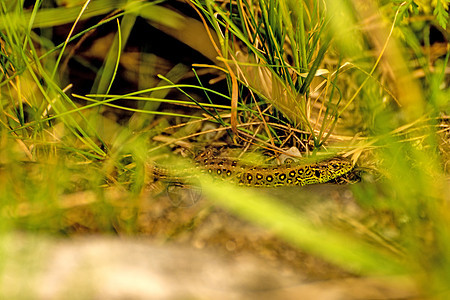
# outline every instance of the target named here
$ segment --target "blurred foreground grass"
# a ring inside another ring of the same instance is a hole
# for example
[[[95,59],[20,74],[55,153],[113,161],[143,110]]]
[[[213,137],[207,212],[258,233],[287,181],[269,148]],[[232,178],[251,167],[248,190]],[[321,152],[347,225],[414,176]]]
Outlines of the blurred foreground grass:
[[[305,1],[298,5],[291,1],[243,1],[231,2],[193,1],[182,7],[191,11],[192,18],[157,2],[99,0],[89,4],[87,11],[79,2],[63,2],[66,7],[44,8],[36,3],[25,9],[21,1],[2,1],[0,21],[1,36],[0,191],[2,247],[8,247],[8,234],[17,230],[61,236],[87,232],[139,234],[142,223],[155,221],[145,215],[148,206],[154,205],[150,169],[156,159],[168,163],[175,145],[198,149],[209,143],[205,132],[220,135],[222,145],[233,142],[242,147],[254,144],[277,153],[290,144],[304,145],[303,151],[314,154],[327,150],[350,157],[363,169],[370,170],[361,183],[351,187],[362,210],[375,224],[360,224],[385,243],[361,239],[356,232],[320,225],[262,193],[212,182],[198,174],[204,195],[214,203],[245,219],[269,229],[293,245],[357,274],[368,275],[408,275],[413,277],[424,294],[443,299],[449,296],[450,260],[450,232],[448,163],[449,159],[449,90],[448,1],[439,1],[433,6],[411,1],[379,5],[342,1]],[[157,79],[158,60],[154,56],[138,55],[126,47],[140,18],[192,47],[215,64],[211,72],[202,64],[190,69],[177,63]],[[116,33],[103,40],[109,42],[99,67],[77,53],[92,32],[107,25]],[[95,74],[85,95],[71,94],[70,59],[75,60]],[[130,89],[123,94],[112,95],[120,71],[131,73],[139,91]],[[202,73],[227,82],[225,90],[213,91],[206,86]],[[55,37],[51,27],[67,24],[64,38]],[[194,82],[177,84],[184,76],[195,78]],[[194,40],[195,35],[204,37],[203,45]],[[434,41],[429,38],[432,32],[440,37]],[[93,24],[81,21],[93,17]],[[137,105],[125,105],[124,98]],[[206,34],[202,22],[210,26]],[[206,99],[202,105],[196,99]],[[213,123],[211,128],[202,124]]]

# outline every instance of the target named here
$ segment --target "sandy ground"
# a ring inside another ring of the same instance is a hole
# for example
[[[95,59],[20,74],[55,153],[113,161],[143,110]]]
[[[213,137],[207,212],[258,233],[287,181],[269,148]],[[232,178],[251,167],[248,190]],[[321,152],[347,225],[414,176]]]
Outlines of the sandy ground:
[[[95,217],[71,210],[67,215],[67,221],[74,230],[67,238],[26,233],[18,233],[7,237],[3,249],[4,261],[2,286],[3,296],[10,299],[345,299],[419,299],[414,283],[406,278],[370,278],[358,276],[293,247],[277,238],[271,233],[241,220],[221,209],[213,206],[198,190],[173,189],[169,194],[165,187],[153,186],[136,200],[139,204],[138,233],[126,232],[127,209],[123,207],[122,216],[114,223],[119,235],[107,235],[95,232]],[[267,193],[316,221],[336,224],[340,226],[354,226],[362,212],[354,202],[352,192],[348,185],[327,184],[304,187],[265,189]],[[111,198],[120,197],[120,193],[113,192]]]

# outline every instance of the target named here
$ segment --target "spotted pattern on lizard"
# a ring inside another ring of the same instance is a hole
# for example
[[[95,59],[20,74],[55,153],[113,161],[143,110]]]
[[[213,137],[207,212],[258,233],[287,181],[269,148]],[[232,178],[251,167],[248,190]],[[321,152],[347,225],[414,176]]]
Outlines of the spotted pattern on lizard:
[[[337,178],[348,173],[353,169],[353,165],[351,161],[343,158],[333,158],[328,160],[315,163],[292,165],[272,166],[268,165],[262,166],[255,166],[249,165],[234,159],[224,158],[217,158],[204,156],[196,157],[199,168],[203,171],[220,178],[229,181],[245,186],[256,187],[301,186],[312,184],[323,183]],[[161,175],[163,173],[159,172],[156,176],[170,178],[167,174]]]
[[[311,164],[288,165],[278,166],[251,166],[241,163],[236,160],[209,158],[204,158],[201,163],[201,168],[214,175],[223,179],[229,180],[240,185],[259,187],[270,187],[298,185],[302,186],[310,184],[323,183],[339,177],[351,171],[353,167],[351,161],[343,159],[334,158],[329,160]]]

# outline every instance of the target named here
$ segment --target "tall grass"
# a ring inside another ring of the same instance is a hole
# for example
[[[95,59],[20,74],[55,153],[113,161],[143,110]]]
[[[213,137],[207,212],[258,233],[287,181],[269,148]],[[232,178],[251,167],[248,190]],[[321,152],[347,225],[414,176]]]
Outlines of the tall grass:
[[[0,19],[1,66],[0,127],[0,194],[2,220],[0,225],[6,234],[12,228],[20,228],[40,232],[66,233],[73,230],[73,225],[98,231],[114,232],[113,221],[118,212],[112,203],[106,187],[126,187],[132,196],[140,192],[144,184],[146,149],[148,145],[147,132],[137,136],[128,127],[122,127],[99,115],[99,108],[115,100],[106,95],[98,99],[87,98],[89,102],[83,106],[70,93],[72,86],[66,82],[66,58],[73,55],[74,47],[85,35],[110,22],[117,22],[117,38],[103,67],[98,72],[98,78],[93,87],[96,93],[108,93],[115,79],[118,60],[136,16],[143,16],[149,21],[176,27],[180,19],[179,15],[157,4],[137,1],[100,1],[86,4],[89,9],[79,3],[68,8],[42,8],[39,0],[30,8],[25,10],[23,1],[2,1]],[[63,24],[73,24],[64,42],[53,45],[51,27]],[[89,17],[104,15],[108,12],[112,12],[90,28],[79,28],[79,21]],[[122,17],[121,23],[115,21]],[[181,116],[175,112],[172,116]]]
[[[329,136],[338,116],[339,98],[334,99],[335,87],[332,83],[336,75],[325,69],[319,70],[329,44],[329,38],[320,38],[327,24],[324,14],[315,3],[311,7],[287,1],[264,1],[227,3],[220,6],[212,1],[207,1],[203,7],[200,1],[192,1],[203,13],[214,30],[213,34],[219,38],[217,46],[219,58],[228,70],[230,87],[238,85],[231,79],[235,78],[251,92],[250,101],[246,103],[241,94],[238,98],[237,90],[230,91],[232,95],[232,110],[238,107],[256,106],[258,113],[255,117],[263,121],[268,118],[260,112],[265,108],[259,108],[261,102],[274,107],[292,126],[308,133],[316,148],[320,148]],[[329,80],[324,80],[314,89],[310,87],[314,78],[327,76]],[[274,130],[269,124],[270,120],[264,123],[265,131],[273,134]],[[315,103],[319,104],[320,114],[311,115]],[[273,146],[281,144],[275,137],[271,142]],[[311,97],[311,92],[322,96],[320,100],[315,96]],[[275,117],[273,122],[280,122]],[[235,117],[232,113],[231,123]],[[272,111],[273,116],[278,115]]]

